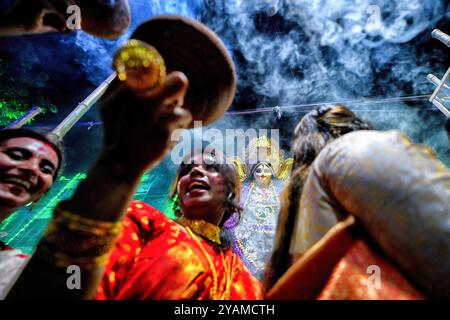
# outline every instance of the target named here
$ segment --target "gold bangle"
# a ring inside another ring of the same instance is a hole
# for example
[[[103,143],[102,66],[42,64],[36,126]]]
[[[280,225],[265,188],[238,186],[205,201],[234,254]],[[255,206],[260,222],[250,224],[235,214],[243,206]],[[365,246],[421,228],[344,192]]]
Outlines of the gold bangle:
[[[51,221],[49,226],[42,240],[57,250],[64,252],[67,254],[78,256],[99,256],[110,250],[114,243],[116,238],[115,234],[100,236],[94,234],[80,233],[74,232],[70,229],[66,229],[64,225],[59,225],[56,221]]]
[[[36,254],[36,256],[50,264],[58,268],[66,268],[72,265],[76,265],[83,269],[93,269],[101,267],[105,265],[108,260],[109,256],[109,252],[99,256],[93,257],[75,257],[49,247],[45,242],[41,242],[38,247]]]
[[[120,233],[122,224],[121,222],[109,222],[98,220],[91,219],[83,217],[68,210],[62,208],[63,203],[60,203],[55,209],[54,216],[53,220],[58,224],[64,225],[68,229],[72,231],[77,232],[92,234],[100,236],[109,235],[116,235]]]
[[[109,252],[114,244],[116,239],[122,228],[121,222],[109,222],[90,219],[81,216],[64,209],[64,202],[61,202],[55,209],[53,218],[51,220],[44,236],[39,244],[36,254],[48,262],[58,267],[66,267],[70,265],[78,265],[85,268],[93,268],[102,265],[106,262]]]

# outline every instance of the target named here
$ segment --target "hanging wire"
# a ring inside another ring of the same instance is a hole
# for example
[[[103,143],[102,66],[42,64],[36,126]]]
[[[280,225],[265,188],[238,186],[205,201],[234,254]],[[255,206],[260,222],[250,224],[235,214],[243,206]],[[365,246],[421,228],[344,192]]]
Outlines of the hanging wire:
[[[319,102],[306,104],[292,105],[269,107],[253,109],[230,111],[226,112],[225,115],[240,115],[264,113],[270,112],[273,113],[275,107],[280,114],[284,111],[288,111],[309,112],[319,106],[326,105],[340,105],[345,106],[382,104],[396,102],[428,101],[430,94],[427,95],[414,95],[376,99],[365,99],[341,101],[323,102]],[[78,127],[82,127],[86,126],[90,128],[97,125],[102,125],[101,121],[92,121],[88,122],[79,122],[75,125]],[[398,112],[398,110],[392,109],[391,110],[385,109],[372,109],[357,109],[358,112]],[[431,111],[436,110],[431,107],[423,110]]]
[[[397,97],[376,99],[365,99],[342,101],[324,102],[320,102],[304,104],[297,105],[275,106],[284,111],[295,111],[308,112],[319,106],[326,105],[340,105],[344,106],[353,105],[362,105],[383,104],[393,102],[402,102],[423,101],[427,101],[430,95],[429,94],[425,95],[413,95]],[[260,113],[273,112],[274,108],[272,107],[265,107],[267,108],[250,109],[246,110],[232,111],[226,112],[227,115],[240,115]],[[366,110],[362,109],[358,109],[358,111],[382,111],[380,110],[368,109]],[[399,111],[394,110],[389,111],[395,112]],[[389,110],[381,110],[384,112]]]

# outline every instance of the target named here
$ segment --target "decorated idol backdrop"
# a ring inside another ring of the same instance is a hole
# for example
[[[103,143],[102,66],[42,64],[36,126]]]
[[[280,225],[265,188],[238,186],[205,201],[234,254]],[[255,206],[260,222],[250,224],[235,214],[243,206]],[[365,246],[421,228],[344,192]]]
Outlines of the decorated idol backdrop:
[[[289,175],[292,165],[293,158],[285,158],[285,151],[280,149],[278,141],[272,139],[265,135],[252,139],[248,144],[245,151],[245,158],[234,157],[230,160],[236,168],[242,181],[241,204],[244,213],[239,217],[233,216],[224,226],[232,230],[234,251],[239,254],[246,265],[253,274],[262,279],[264,268],[270,257],[273,245],[280,206],[280,194]]]

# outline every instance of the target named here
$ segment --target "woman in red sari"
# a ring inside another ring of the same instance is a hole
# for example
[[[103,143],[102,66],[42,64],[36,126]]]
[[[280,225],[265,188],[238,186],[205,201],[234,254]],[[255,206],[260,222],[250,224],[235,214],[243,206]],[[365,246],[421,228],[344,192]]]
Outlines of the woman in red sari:
[[[124,229],[111,254],[96,299],[205,299],[210,300],[237,299],[261,299],[263,295],[262,286],[257,279],[253,277],[236,254],[224,244],[220,236],[221,227],[232,214],[240,214],[239,202],[240,182],[238,175],[231,165],[223,164],[213,156],[199,154],[189,158],[179,166],[173,199],[176,212],[179,218],[175,221],[167,217],[161,212],[143,202],[134,201],[128,209],[124,222]]]

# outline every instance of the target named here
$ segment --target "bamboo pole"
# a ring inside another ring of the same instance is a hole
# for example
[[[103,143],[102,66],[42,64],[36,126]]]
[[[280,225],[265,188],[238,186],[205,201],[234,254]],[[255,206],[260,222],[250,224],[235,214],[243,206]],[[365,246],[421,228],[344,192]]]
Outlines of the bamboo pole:
[[[105,80],[84,100],[54,129],[47,135],[54,139],[61,140],[67,133],[80,119],[83,115],[87,113],[90,109],[101,97],[105,92],[111,83],[116,77],[118,73],[114,72]]]
[[[20,128],[39,114],[43,111],[42,108],[41,108],[37,106],[33,106],[29,111],[20,118],[14,121],[4,128],[7,129],[15,129]]]

